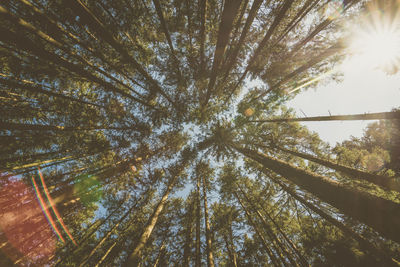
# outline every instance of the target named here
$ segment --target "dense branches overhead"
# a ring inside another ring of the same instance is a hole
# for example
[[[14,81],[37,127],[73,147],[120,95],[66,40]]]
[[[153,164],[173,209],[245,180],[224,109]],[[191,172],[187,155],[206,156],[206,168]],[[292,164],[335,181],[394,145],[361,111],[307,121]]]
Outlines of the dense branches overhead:
[[[342,60],[347,52],[348,31],[343,25],[368,14],[371,5],[381,1],[259,0],[171,0],[58,0],[54,1],[8,0],[0,2],[0,230],[0,265],[115,266],[397,266],[400,260],[400,184],[399,179],[400,119],[398,110],[376,113],[298,118],[283,104],[306,88],[314,86]],[[335,120],[381,120],[370,125],[362,138],[345,141],[332,148],[297,122],[304,121],[329,122]],[[400,10],[398,1],[392,0],[380,10]],[[253,79],[258,85],[254,89],[248,85]]]

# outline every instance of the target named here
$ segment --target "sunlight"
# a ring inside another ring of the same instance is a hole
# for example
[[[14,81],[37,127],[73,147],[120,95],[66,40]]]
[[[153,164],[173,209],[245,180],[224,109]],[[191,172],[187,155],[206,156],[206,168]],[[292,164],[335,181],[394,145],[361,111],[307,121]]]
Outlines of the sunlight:
[[[384,29],[373,32],[365,32],[358,36],[354,43],[360,54],[358,55],[363,58],[366,63],[368,63],[374,67],[381,67],[386,68],[396,64],[400,55],[400,32],[392,29]]]
[[[353,36],[350,42],[350,52],[353,57],[355,57],[358,64],[365,64],[373,68],[380,68],[389,74],[393,74],[397,72],[399,68],[400,58],[400,21],[395,18],[391,18],[383,12],[379,11],[371,12],[361,26],[353,28]]]

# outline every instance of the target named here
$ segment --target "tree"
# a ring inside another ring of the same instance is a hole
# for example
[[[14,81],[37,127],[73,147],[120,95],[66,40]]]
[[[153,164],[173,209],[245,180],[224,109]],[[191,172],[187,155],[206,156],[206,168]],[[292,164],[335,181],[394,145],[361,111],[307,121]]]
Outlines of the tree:
[[[399,111],[390,112],[299,118],[284,104],[303,90],[317,85],[321,77],[330,72],[347,56],[350,31],[345,26],[380,16],[383,21],[397,23],[398,1],[367,1],[271,0],[267,1],[165,0],[83,0],[55,1],[7,0],[0,3],[0,204],[0,265],[109,266],[202,266],[261,266],[266,264],[276,266],[395,266],[399,264],[400,235],[397,230],[400,219],[398,179],[399,169]],[[333,148],[297,122],[306,121],[328,123],[334,120],[380,120],[367,127],[363,137],[346,140]],[[398,69],[395,61],[388,71]],[[257,89],[248,85],[257,80]]]

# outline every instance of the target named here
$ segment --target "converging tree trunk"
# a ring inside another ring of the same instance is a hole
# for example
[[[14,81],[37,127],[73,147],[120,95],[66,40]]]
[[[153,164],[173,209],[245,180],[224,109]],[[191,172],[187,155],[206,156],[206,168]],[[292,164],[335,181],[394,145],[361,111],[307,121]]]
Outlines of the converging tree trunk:
[[[391,111],[393,112],[370,113],[361,114],[347,115],[320,116],[313,117],[295,118],[279,118],[275,119],[257,120],[249,120],[248,122],[260,123],[269,122],[284,122],[307,121],[326,121],[349,120],[372,120],[389,119],[400,120],[400,111]]]
[[[276,183],[286,192],[295,199],[330,223],[340,229],[344,234],[348,234],[350,236],[360,244],[360,247],[376,256],[381,260],[384,265],[391,266],[400,266],[400,263],[394,259],[391,258],[362,236],[344,224],[340,221],[334,218],[330,215],[318,207],[314,205],[298,194],[288,186],[278,179],[272,174],[265,170],[264,173],[271,179]]]
[[[400,233],[397,226],[400,224],[400,205],[391,201],[372,195],[354,188],[347,187],[329,178],[300,169],[285,162],[255,151],[235,145],[231,146],[245,156],[251,158],[265,167],[286,178],[319,198],[335,207],[344,213],[368,225],[388,238],[398,242],[400,241]]]
[[[200,238],[201,230],[200,220],[201,218],[201,212],[200,193],[200,178],[198,175],[197,179],[196,188],[196,246],[195,251],[196,249],[195,266],[197,267],[201,267],[201,236]]]
[[[271,250],[267,242],[257,226],[257,225],[253,220],[251,215],[244,205],[238,194],[235,191],[234,194],[239,203],[244,211],[246,215],[247,219],[249,223],[252,227],[255,232],[262,242],[264,248],[269,256],[269,257],[271,261],[274,266],[281,266],[278,262],[278,260],[274,254]]]
[[[336,163],[326,160],[315,157],[314,156],[280,147],[275,146],[273,147],[277,149],[295,156],[300,157],[304,159],[309,160],[340,172],[349,176],[356,179],[363,180],[373,183],[384,188],[388,190],[394,190],[400,192],[400,184],[397,179],[381,175],[366,172],[349,167]]]
[[[139,264],[139,260],[140,254],[143,248],[147,242],[158,220],[159,216],[163,210],[167,202],[169,195],[174,187],[179,176],[175,176],[171,178],[171,179],[161,199],[156,206],[145,227],[138,241],[128,259],[126,266],[136,266]]]
[[[207,196],[207,188],[205,176],[203,174],[203,191],[204,211],[205,228],[206,236],[206,245],[207,257],[207,261],[208,267],[214,267],[214,260],[212,250],[211,232],[208,213]]]

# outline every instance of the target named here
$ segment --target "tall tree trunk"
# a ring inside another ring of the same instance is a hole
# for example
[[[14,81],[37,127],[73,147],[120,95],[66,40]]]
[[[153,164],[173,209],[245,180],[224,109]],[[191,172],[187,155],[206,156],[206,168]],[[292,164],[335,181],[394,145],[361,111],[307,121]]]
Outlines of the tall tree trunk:
[[[256,214],[261,221],[264,227],[271,239],[272,240],[277,244],[282,252],[286,254],[287,260],[288,258],[292,266],[300,266],[295,261],[290,253],[279,238],[273,231],[270,226],[265,219],[258,209],[255,206],[253,202],[247,195],[240,186],[239,183],[237,186],[251,208]]]
[[[92,73],[88,71],[81,66],[68,61],[64,58],[54,53],[47,51],[43,47],[39,46],[31,40],[24,35],[20,33],[16,33],[4,28],[0,28],[0,40],[11,45],[16,47],[31,54],[35,55],[44,60],[55,64],[59,66],[68,71],[95,83],[103,87],[104,90],[122,95],[123,96],[141,104],[150,108],[155,109],[151,105],[129,94],[123,90],[117,88],[112,84],[98,77]]]
[[[120,245],[124,243],[130,236],[128,235],[128,231],[134,223],[136,221],[134,218],[134,221],[127,224],[122,231],[119,232],[122,234],[118,235],[122,237],[121,238],[112,243],[112,244],[107,250],[97,263],[95,266],[96,267],[101,266],[99,265],[103,263],[108,256],[114,249],[118,244]],[[146,199],[145,203],[147,201]]]
[[[238,257],[235,249],[233,236],[232,225],[232,221],[230,221],[229,224],[229,240],[229,244],[232,252],[233,258],[233,263],[234,267],[237,267],[237,261]]]
[[[344,50],[345,49],[344,38],[338,40],[335,44],[321,52],[321,53],[312,58],[304,64],[300,66],[290,73],[286,75],[279,81],[274,84],[265,91],[253,99],[254,100],[260,99],[272,91],[277,89],[279,88],[287,82],[299,74],[309,69],[315,65],[331,57],[336,54],[338,54]]]
[[[235,145],[231,145],[232,147],[245,156],[250,158],[261,164],[266,168],[271,170],[291,181],[303,189],[311,193],[322,200],[330,204],[346,214],[373,228],[384,236],[398,242],[400,241],[400,233],[397,226],[400,224],[400,205],[391,201],[372,195],[354,188],[349,188],[329,178],[306,171],[291,165],[283,161],[271,157],[262,153]]]
[[[155,90],[159,93],[173,106],[178,110],[180,108],[164,91],[159,84],[128,52],[112,35],[105,27],[103,23],[97,18],[93,12],[89,10],[87,6],[80,0],[69,1],[66,5],[79,15],[83,22],[87,24],[99,37],[109,43],[115,50],[121,54],[121,59],[127,63],[133,66],[147,81]]]
[[[244,43],[244,41],[251,26],[263,1],[264,0],[254,0],[254,1],[248,15],[244,26],[239,39],[238,43],[235,47],[231,55],[227,60],[226,66],[224,67],[225,71],[225,72],[222,84],[226,81],[230,71],[235,64],[236,63],[239,52]]]
[[[400,192],[400,183],[394,178],[389,177],[370,173],[362,171],[336,163],[332,162],[328,160],[321,159],[308,154],[303,153],[296,151],[289,150],[282,147],[272,146],[282,151],[301,158],[312,161],[314,162],[343,173],[353,178],[370,182],[389,190],[395,190]]]
[[[203,105],[206,106],[209,100],[216,81],[217,76],[219,73],[219,68],[225,52],[225,49],[228,43],[230,34],[232,30],[233,22],[240,6],[241,0],[232,0],[230,1],[225,1],[223,11],[221,17],[221,21],[219,25],[218,35],[217,40],[211,73],[211,75],[206,93],[205,99]]]
[[[95,106],[100,108],[104,108],[104,106],[86,101],[82,100],[55,92],[54,90],[50,91],[42,88],[43,87],[36,84],[34,84],[36,83],[23,80],[18,80],[18,81],[2,73],[0,73],[1,78],[0,79],[0,84],[1,84],[8,87],[14,88],[18,88],[23,89],[30,92],[47,95],[53,97],[61,98],[69,101],[79,103],[84,105],[88,105]]]
[[[168,30],[168,28],[164,18],[161,5],[159,0],[153,0],[154,5],[159,19],[161,24],[161,27],[167,40],[174,62],[176,66],[176,71],[180,81],[183,84],[184,81],[180,70],[180,63],[176,55],[175,50],[173,46],[172,40]]]
[[[203,174],[203,191],[204,211],[205,228],[206,236],[206,243],[207,259],[207,263],[208,267],[214,267],[214,260],[212,250],[212,246],[211,233],[209,219],[208,213],[207,196],[207,186],[205,177]]]
[[[148,221],[140,237],[138,242],[135,246],[127,261],[126,266],[136,266],[139,264],[139,260],[141,252],[148,240],[158,220],[159,216],[163,210],[167,202],[170,193],[174,187],[178,178],[178,175],[172,177],[161,199],[158,203]]]
[[[287,56],[287,57],[291,57],[309,42],[318,34],[323,30],[327,28],[334,20],[335,19],[330,18],[326,18],[326,19],[316,26],[314,30],[305,38],[301,40],[296,44],[294,45],[292,50]],[[350,0],[345,2],[345,6],[343,12],[343,13],[346,11],[355,4],[361,1],[359,0]]]
[[[139,202],[138,200],[118,221],[103,237],[96,245],[91,251],[82,261],[79,266],[84,266],[93,255],[100,247],[113,233],[130,214],[131,216],[132,211],[138,206]],[[146,190],[144,200],[143,202],[146,203],[150,195],[149,193],[148,195]],[[109,218],[111,214],[107,217]]]
[[[371,253],[383,261],[381,262],[386,266],[400,266],[399,262],[387,256],[384,252],[379,249],[373,244],[356,232],[352,230],[352,229],[325,212],[321,209],[309,202],[304,198],[299,195],[293,190],[279,179],[278,179],[272,174],[267,172],[266,170],[265,174],[281,187],[281,188],[295,199],[307,207],[327,221],[341,230],[344,234],[348,234],[350,236],[359,243],[360,247]]]
[[[228,252],[229,256],[229,259],[233,267],[237,267],[237,254],[233,243],[232,224],[231,220],[229,220],[228,225],[228,229],[229,233],[228,234],[224,233],[223,236],[226,244],[226,248]]]
[[[264,212],[267,216],[269,220],[271,220],[275,227],[283,237],[288,244],[289,244],[293,251],[294,251],[301,262],[302,264],[302,266],[309,266],[308,262],[301,253],[296,246],[290,239],[282,230],[281,228],[275,220],[261,204],[261,207]],[[239,189],[242,191],[244,190],[238,184]],[[244,191],[243,194],[245,194]],[[261,202],[260,202],[258,203],[263,203]]]
[[[77,126],[59,126],[53,125],[31,124],[18,123],[8,122],[0,122],[0,129],[11,130],[19,130],[42,131],[82,131],[105,130],[110,130],[125,131],[130,130],[135,131],[142,130],[146,130],[146,128],[140,129],[140,126],[121,127],[99,126],[91,126],[87,127]]]
[[[266,122],[280,122],[311,121],[329,121],[356,120],[374,120],[387,119],[400,120],[400,111],[394,111],[390,112],[372,113],[364,114],[344,115],[324,116],[320,116],[300,118],[282,118],[262,120],[250,120],[247,122],[257,122],[261,123]]]
[[[304,4],[302,8],[298,11],[291,21],[292,22],[288,23],[283,32],[274,42],[271,47],[272,48],[273,48],[295,27],[297,26],[299,22],[303,20],[303,19],[321,0],[307,0]]]
[[[201,252],[200,248],[201,242],[200,221],[201,212],[200,197],[200,177],[197,177],[196,192],[196,250],[195,267],[201,267]]]
[[[226,249],[228,253],[229,259],[231,266],[236,267],[237,267],[236,255],[235,255],[233,250],[232,252],[232,248],[231,246],[228,238],[226,234],[223,234],[224,242],[225,240]]]
[[[187,221],[185,233],[185,241],[183,259],[183,266],[185,267],[189,267],[191,253],[192,243],[192,229],[193,215],[193,211],[195,203],[195,199],[191,199],[185,218]]]
[[[233,86],[231,92],[230,90],[229,96],[233,94],[233,93],[239,85],[243,81],[247,74],[250,70],[253,65],[257,60],[265,46],[267,44],[276,28],[285,16],[286,13],[293,3],[295,1],[291,0],[284,0],[284,3],[279,11],[277,15],[274,19],[271,25],[268,29],[262,41],[260,42],[251,58],[250,59],[246,68],[244,72],[239,79],[237,83]],[[225,100],[225,104],[226,102],[228,100]]]
[[[269,256],[271,261],[274,266],[280,266],[276,257],[272,252],[269,247],[267,242],[263,236],[258,228],[256,223],[253,220],[251,215],[244,205],[238,194],[236,192],[233,192],[235,196],[242,208],[244,210],[248,221],[262,242],[264,248]]]
[[[199,0],[200,21],[200,38],[199,36],[200,42],[200,52],[199,50],[200,56],[200,75],[202,78],[205,74],[205,57],[204,53],[205,47],[205,32],[206,14],[207,0]]]

